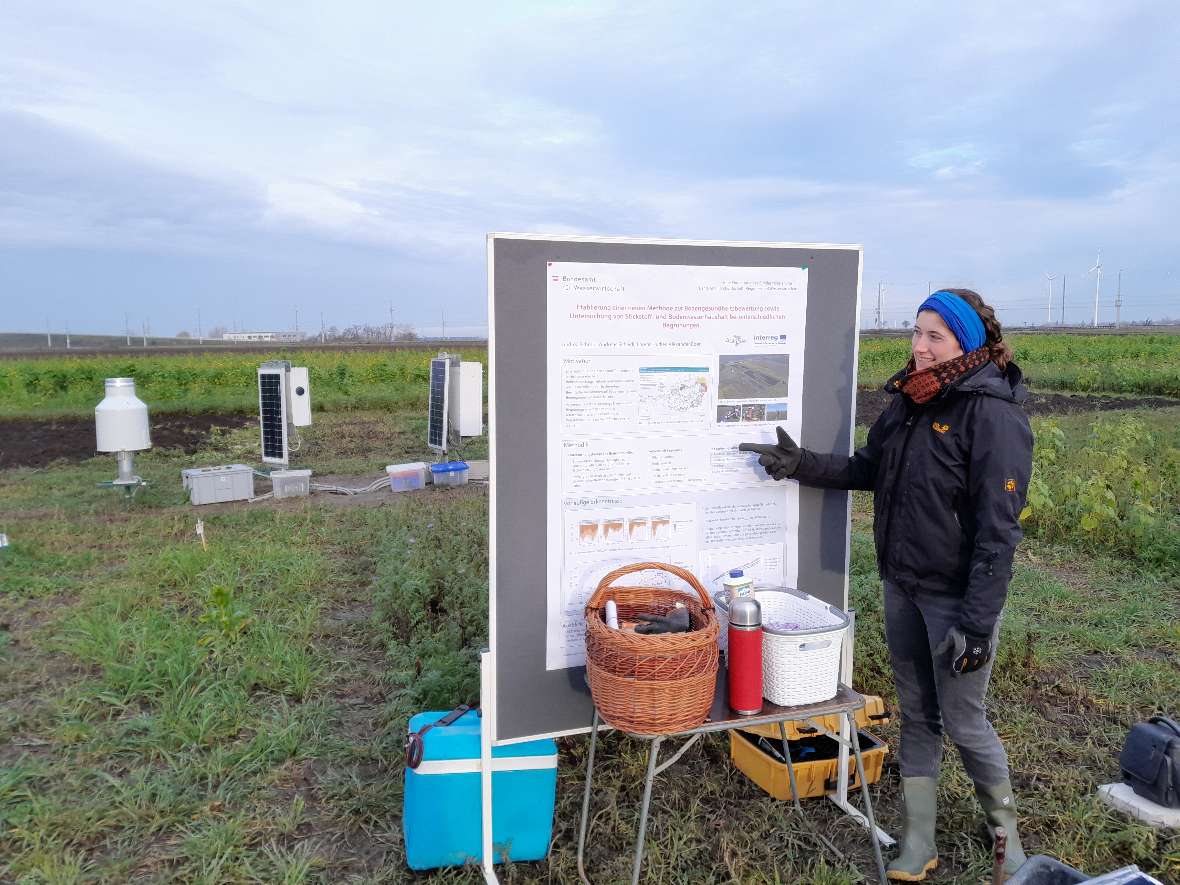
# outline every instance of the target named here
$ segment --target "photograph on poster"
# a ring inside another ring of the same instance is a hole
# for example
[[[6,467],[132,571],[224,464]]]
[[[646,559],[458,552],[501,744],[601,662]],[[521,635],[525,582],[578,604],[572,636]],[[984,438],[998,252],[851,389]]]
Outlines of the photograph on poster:
[[[789,354],[785,353],[769,354],[747,354],[719,355],[719,379],[718,396],[720,400],[775,398],[785,397],[788,393],[789,367]]]
[[[645,561],[672,562],[692,570],[714,591],[713,576],[747,561],[759,582],[767,586],[793,582],[797,572],[798,488],[771,482],[752,457],[737,451],[737,443],[749,438],[773,440],[775,421],[796,435],[800,432],[808,270],[801,267],[730,267],[549,262],[547,268],[547,376],[557,382],[547,387],[547,623],[546,668],[552,670],[584,664],[584,606],[603,575],[620,566]]]

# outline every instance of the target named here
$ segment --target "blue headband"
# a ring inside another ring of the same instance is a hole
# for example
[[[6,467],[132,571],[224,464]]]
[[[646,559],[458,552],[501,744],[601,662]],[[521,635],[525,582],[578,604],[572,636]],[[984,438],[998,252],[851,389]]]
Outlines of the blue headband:
[[[941,289],[929,296],[918,308],[918,313],[927,310],[933,310],[941,317],[956,338],[964,353],[978,349],[985,343],[986,335],[983,323],[977,312],[965,300],[951,292]]]

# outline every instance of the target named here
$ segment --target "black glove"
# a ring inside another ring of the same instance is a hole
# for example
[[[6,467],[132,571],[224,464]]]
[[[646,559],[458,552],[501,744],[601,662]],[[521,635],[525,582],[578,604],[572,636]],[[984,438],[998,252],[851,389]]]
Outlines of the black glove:
[[[759,454],[759,463],[773,479],[780,480],[791,477],[797,471],[803,451],[785,431],[781,426],[776,428],[778,445],[747,443],[742,443],[737,447],[744,452],[754,452]]]
[[[635,628],[635,632],[641,634],[654,634],[688,632],[690,628],[690,620],[688,608],[682,606],[672,609],[666,616],[646,615],[639,615],[635,618],[646,623]]]
[[[955,676],[976,671],[985,665],[991,659],[993,651],[990,638],[966,634],[959,627],[953,627],[947,634],[944,640],[935,651],[937,655],[948,655],[950,667]]]

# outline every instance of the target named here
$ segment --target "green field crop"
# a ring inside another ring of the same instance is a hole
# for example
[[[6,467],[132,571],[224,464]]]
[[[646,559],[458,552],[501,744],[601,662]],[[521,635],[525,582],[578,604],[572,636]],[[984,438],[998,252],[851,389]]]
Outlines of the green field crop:
[[[1180,397],[1180,335],[1021,335],[1017,334],[1006,337],[1029,386],[1035,389]],[[860,345],[858,383],[863,386],[880,386],[908,360],[909,340],[905,338],[863,338]]]
[[[45,417],[88,414],[103,396],[103,379],[126,375],[136,379],[138,394],[154,412],[253,411],[257,408],[256,371],[265,354],[216,353],[200,355],[98,356],[27,360],[0,360],[0,416]],[[1033,389],[1180,397],[1180,335],[1016,335],[1010,337],[1017,359]],[[285,352],[273,355],[310,368],[314,409],[327,411],[382,409],[421,411],[425,405],[430,351],[387,351]],[[905,363],[909,353],[909,339],[864,337],[860,345],[858,383],[863,386],[879,386]],[[487,363],[486,349],[459,350],[463,358]]]
[[[1180,573],[1180,428],[1175,409],[1145,414],[1124,413],[1085,420],[1054,418],[1032,420],[1036,441],[1033,472],[1022,520],[1029,534],[1047,541],[1071,543],[1084,550],[1100,551],[1158,565],[1166,565]]]
[[[310,369],[314,410],[349,410],[383,408],[398,410],[425,409],[431,351],[420,350],[328,352],[312,351],[266,354],[218,354],[130,357],[125,355],[26,360],[0,360],[0,416],[50,416],[86,414],[102,399],[104,378],[122,376],[135,377],[138,396],[156,412],[249,411],[257,410],[257,367],[267,358],[280,358]],[[453,350],[465,359],[486,362],[486,349]]]

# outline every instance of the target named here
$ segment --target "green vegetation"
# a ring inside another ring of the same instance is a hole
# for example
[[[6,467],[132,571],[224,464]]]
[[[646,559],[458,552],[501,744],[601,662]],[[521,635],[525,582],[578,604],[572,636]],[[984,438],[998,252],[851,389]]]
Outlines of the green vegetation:
[[[203,355],[115,356],[0,360],[0,416],[88,415],[101,398],[104,378],[127,375],[136,378],[138,395],[156,412],[253,411],[256,407],[256,368],[268,355],[247,353],[212,353]],[[1180,397],[1180,335],[1014,335],[1010,341],[1031,386],[1039,389]],[[287,352],[273,355],[311,368],[314,409],[326,411],[385,409],[424,409],[430,351],[391,350],[387,351]],[[860,384],[878,387],[908,359],[908,338],[862,338],[859,357]],[[486,362],[486,350],[472,349],[461,351],[464,358]]]
[[[1180,335],[1023,335],[1015,334],[1007,337],[1030,386],[1035,389],[1180,397]],[[860,345],[858,382],[862,385],[880,386],[905,363],[909,355],[909,340],[905,338],[864,338]]]
[[[123,376],[135,377],[138,396],[156,412],[257,411],[257,367],[267,358],[285,359],[310,369],[313,407],[317,410],[425,409],[431,350],[391,350],[387,351],[286,351],[270,355],[250,353],[151,356],[138,358],[124,355],[0,361],[0,416],[49,416],[89,414],[102,397],[104,378]],[[453,351],[486,364],[486,350],[470,349]]]
[[[110,458],[0,472],[0,513],[13,543],[0,560],[0,880],[24,883],[126,882],[273,883],[479,882],[472,868],[411,877],[405,869],[401,838],[401,746],[408,715],[422,709],[446,709],[477,696],[477,650],[487,641],[487,494],[481,486],[388,496],[375,506],[329,497],[193,509],[184,504],[176,475],[182,466],[250,460],[257,451],[256,429],[216,433],[198,458],[156,449],[137,458],[137,469],[153,483],[131,503],[93,485],[114,471]],[[1138,825],[1096,802],[1095,787],[1117,777],[1117,754],[1129,725],[1180,698],[1180,562],[1176,548],[1180,474],[1180,408],[1035,420],[1038,466],[995,672],[991,707],[1013,763],[1027,846],[1094,873],[1135,862],[1164,881],[1180,881],[1180,835]],[[659,780],[645,882],[710,881],[844,883],[860,881],[729,764],[724,735],[701,741]],[[385,462],[423,457],[421,417],[386,410],[324,412],[306,431],[300,461],[318,473],[378,474]],[[600,754],[589,869],[594,882],[624,879],[637,820],[645,745],[607,734]],[[850,598],[858,612],[857,685],[894,703],[865,496],[858,496],[854,516]],[[939,882],[976,883],[990,868],[970,784],[951,752],[942,781]],[[548,862],[505,867],[504,882],[576,882],[574,852],[587,740],[562,739],[555,840]],[[862,831],[826,802],[811,801],[806,811],[864,872],[872,867]],[[881,824],[896,832],[901,820],[897,766],[891,758],[873,796]],[[880,731],[896,751],[897,722]],[[243,382],[252,394],[252,359]]]
[[[1126,414],[1100,417],[1088,426],[1077,419],[1033,419],[1036,440],[1034,470],[1023,515],[1025,526],[1032,535],[1049,541],[1070,543],[1086,551],[1110,553],[1149,564],[1166,565],[1180,572],[1180,425],[1172,409],[1153,415]]]

